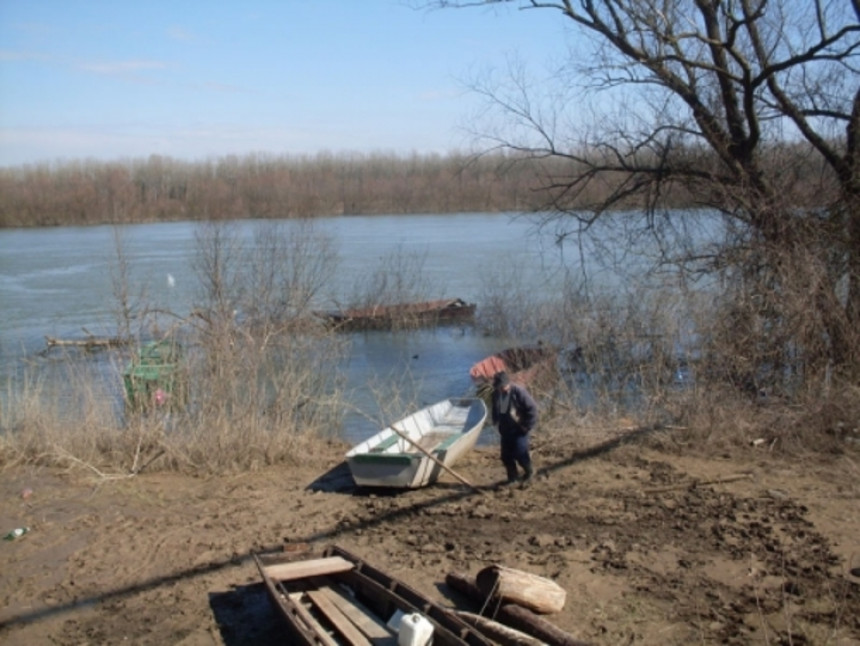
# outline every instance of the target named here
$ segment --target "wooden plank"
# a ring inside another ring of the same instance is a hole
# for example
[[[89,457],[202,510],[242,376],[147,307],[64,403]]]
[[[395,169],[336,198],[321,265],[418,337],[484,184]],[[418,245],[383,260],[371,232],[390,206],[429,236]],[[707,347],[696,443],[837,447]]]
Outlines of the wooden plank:
[[[323,588],[319,591],[326,595],[339,610],[354,623],[356,627],[376,645],[388,643],[389,638],[392,644],[396,643],[396,635],[382,620],[378,618],[369,610],[354,600],[347,597],[337,590],[330,588]]]
[[[314,634],[323,646],[338,646],[338,644],[331,636],[328,632],[306,608],[302,604],[301,600],[298,600],[293,603],[294,616],[293,620],[304,624],[305,628]]]
[[[314,590],[307,593],[309,598],[317,608],[331,623],[338,632],[353,646],[372,646],[372,643],[354,624],[333,602],[328,595],[320,590]]]
[[[340,556],[329,557],[275,564],[264,566],[264,574],[275,581],[286,581],[321,575],[343,572],[353,569],[354,564]]]

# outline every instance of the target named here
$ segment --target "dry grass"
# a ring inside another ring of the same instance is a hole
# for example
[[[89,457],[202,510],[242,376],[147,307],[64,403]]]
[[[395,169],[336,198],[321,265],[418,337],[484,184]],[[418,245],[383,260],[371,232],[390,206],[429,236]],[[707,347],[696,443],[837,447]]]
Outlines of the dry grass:
[[[23,387],[8,388],[0,422],[6,431],[0,435],[0,466],[34,463],[86,467],[103,476],[129,476],[146,469],[221,472],[256,469],[269,464],[303,459],[315,442],[326,441],[339,423],[341,401],[337,384],[328,376],[335,374],[330,363],[341,349],[326,337],[306,340],[300,348],[291,336],[289,351],[274,352],[271,336],[263,346],[247,340],[217,366],[192,352],[189,369],[196,374],[194,393],[186,408],[179,410],[146,406],[141,410],[122,415],[119,371],[115,376],[116,388],[110,397],[99,391],[87,377],[86,360],[68,358],[68,372],[79,377],[67,380],[60,396],[32,378]]]
[[[198,265],[203,295],[195,316],[172,328],[186,346],[184,365],[192,396],[180,410],[152,408],[126,415],[119,386],[127,357],[116,355],[109,380],[86,355],[65,355],[62,393],[35,374],[8,386],[0,413],[0,464],[45,463],[84,466],[104,475],[126,476],[143,470],[164,469],[214,473],[253,469],[302,459],[316,443],[334,438],[347,406],[337,368],[348,349],[348,339],[315,324],[309,315],[312,299],[329,276],[327,241],[303,230],[296,239],[269,227],[260,231],[250,257],[230,229],[211,224],[201,232]],[[734,299],[731,308],[700,293],[684,293],[675,288],[630,291],[627,296],[598,294],[572,282],[560,293],[546,297],[521,285],[516,268],[487,275],[477,324],[502,344],[527,345],[540,341],[560,349],[560,379],[552,388],[535,393],[544,405],[542,427],[564,433],[570,429],[665,429],[649,434],[649,440],[677,450],[716,450],[753,444],[774,453],[840,452],[860,441],[860,388],[816,370],[788,371],[791,388],[749,389],[736,375],[755,373],[755,364],[773,357],[774,339],[761,350],[761,300]],[[357,300],[384,303],[428,298],[430,288],[424,280],[423,259],[405,256],[402,250],[385,260],[365,284],[356,283]],[[419,401],[416,376],[404,374],[370,385],[384,419],[373,420],[377,426],[386,424]],[[116,289],[122,313],[148,311],[144,304],[129,309],[121,278]],[[131,329],[128,317],[117,316],[121,329]],[[704,340],[704,352],[690,346],[695,338]]]
[[[572,281],[560,296],[545,297],[522,288],[513,269],[509,275],[498,273],[487,277],[481,304],[481,321],[491,333],[505,337],[511,345],[543,342],[561,348],[560,363],[562,378],[551,393],[539,393],[545,406],[544,424],[583,429],[668,429],[649,434],[649,441],[661,442],[674,449],[712,451],[753,444],[778,454],[801,455],[807,452],[829,453],[849,450],[860,438],[860,393],[855,383],[809,369],[809,363],[794,371],[785,359],[772,364],[775,345],[790,346],[787,338],[769,339],[765,331],[738,325],[737,316],[743,300],[728,308],[705,292],[684,292],[672,287],[602,294],[586,291]],[[765,388],[741,377],[757,373],[755,365],[763,365],[772,377]],[[747,302],[752,318],[760,319],[761,300]],[[775,383],[776,367],[785,373],[784,381]],[[783,309],[802,309],[799,303],[782,303]]]
[[[51,379],[52,391],[37,376],[10,383],[0,415],[0,464],[43,463],[83,466],[105,476],[125,477],[149,468],[210,472],[258,469],[265,465],[303,459],[312,443],[329,438],[340,425],[343,392],[336,369],[346,348],[342,339],[313,323],[309,304],[332,271],[330,242],[307,227],[287,231],[274,224],[264,223],[249,248],[231,227],[212,222],[200,228],[196,264],[201,294],[191,316],[177,321],[164,338],[150,330],[149,335],[182,347],[180,381],[189,393],[187,401],[170,388],[167,405],[154,404],[148,391],[130,405],[122,388],[122,374],[131,356],[117,349],[108,359],[70,351],[54,363],[65,371]],[[144,336],[147,313],[155,310],[144,303],[129,306],[125,258],[118,240],[118,265],[114,287],[119,329],[129,335],[134,320]]]

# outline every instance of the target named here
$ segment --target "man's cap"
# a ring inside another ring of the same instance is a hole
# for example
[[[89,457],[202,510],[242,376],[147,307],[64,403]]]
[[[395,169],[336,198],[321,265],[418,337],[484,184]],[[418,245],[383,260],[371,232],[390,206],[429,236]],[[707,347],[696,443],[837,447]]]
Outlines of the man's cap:
[[[496,373],[493,379],[493,387],[497,389],[506,386],[511,382],[507,373],[503,371]]]

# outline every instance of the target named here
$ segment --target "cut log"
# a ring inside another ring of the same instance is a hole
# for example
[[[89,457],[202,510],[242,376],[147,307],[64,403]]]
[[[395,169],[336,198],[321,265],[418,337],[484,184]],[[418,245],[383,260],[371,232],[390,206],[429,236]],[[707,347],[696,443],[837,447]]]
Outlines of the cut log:
[[[589,646],[589,644],[576,639],[541,616],[528,609],[509,602],[500,608],[498,616],[503,618],[504,623],[544,641],[551,646]]]
[[[560,629],[543,617],[532,611],[512,603],[506,603],[497,608],[493,606],[490,610],[495,620],[513,628],[517,629],[551,646],[590,646],[587,642],[578,640],[568,633]],[[449,573],[446,577],[446,584],[453,589],[463,594],[482,607],[486,604],[487,598],[472,580],[457,573]]]
[[[478,604],[483,604],[486,598],[477,587],[472,579],[460,574],[452,572],[446,575],[446,584],[453,589],[460,592],[473,601]]]
[[[456,614],[467,623],[473,626],[493,641],[503,646],[545,646],[546,643],[525,633],[510,627],[502,623],[477,614],[471,613],[464,611],[455,611]]]
[[[552,580],[519,570],[496,565],[482,569],[477,575],[476,584],[486,598],[494,597],[500,599],[504,602],[512,602],[541,614],[548,614],[558,612],[563,609],[566,598],[566,591]]]

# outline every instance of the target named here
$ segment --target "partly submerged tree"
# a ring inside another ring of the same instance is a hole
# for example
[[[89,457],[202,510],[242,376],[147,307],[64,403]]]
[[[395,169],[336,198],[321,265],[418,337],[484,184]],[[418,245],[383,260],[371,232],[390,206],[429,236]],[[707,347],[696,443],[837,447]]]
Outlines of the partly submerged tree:
[[[557,11],[570,27],[572,76],[557,71],[551,82],[569,94],[578,80],[586,79],[572,102],[541,103],[524,76],[512,73],[509,85],[474,84],[503,119],[498,131],[486,133],[492,148],[513,151],[542,165],[552,221],[567,234],[581,234],[610,211],[626,210],[659,245],[661,262],[672,261],[720,276],[724,290],[723,357],[741,357],[752,373],[767,367],[773,375],[799,368],[807,378],[823,372],[856,377],[860,371],[860,79],[860,2],[856,0],[442,0],[430,4],[440,8],[507,5],[527,9]],[[678,218],[670,209],[682,205],[721,215],[725,237],[716,246],[680,254],[677,244],[665,244],[677,234]],[[597,98],[591,119],[585,119],[586,98]]]

